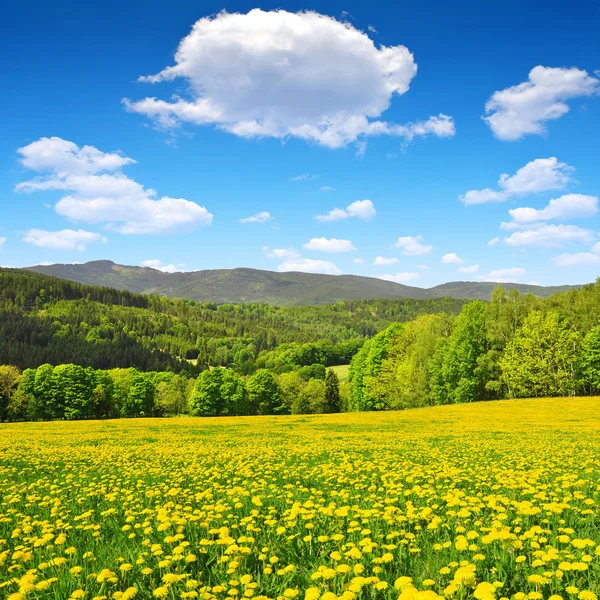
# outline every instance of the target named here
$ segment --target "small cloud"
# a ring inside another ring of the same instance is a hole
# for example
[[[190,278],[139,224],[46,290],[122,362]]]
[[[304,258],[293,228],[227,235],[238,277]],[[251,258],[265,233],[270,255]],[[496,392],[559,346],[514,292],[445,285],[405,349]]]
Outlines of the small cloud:
[[[30,229],[24,235],[23,242],[39,247],[62,250],[76,249],[80,251],[84,251],[89,243],[108,243],[107,238],[99,234],[81,230],[73,230],[67,229],[59,231],[48,231],[37,229]]]
[[[334,188],[330,186],[321,186],[320,189],[320,191],[324,192],[328,192],[335,191],[335,188]]]
[[[370,200],[358,200],[353,202],[344,209],[335,208],[323,215],[317,215],[315,219],[322,222],[338,221],[350,218],[357,218],[361,220],[368,221],[375,217],[376,213],[376,210],[372,201]]]
[[[7,238],[5,237],[0,237],[0,248],[7,240]]]
[[[368,30],[373,33],[378,33],[375,27],[371,25],[368,25]]]
[[[397,263],[399,259],[394,257],[386,258],[381,256],[377,256],[375,260],[373,262],[374,265],[388,265]]]
[[[167,273],[186,272],[180,268],[186,265],[182,264],[177,265],[173,264],[163,265],[159,259],[150,259],[142,261],[142,265],[145,267],[151,268]]]
[[[240,219],[239,222],[243,224],[252,223],[263,223],[272,219],[272,215],[268,211],[264,211],[245,218]]]
[[[422,270],[428,270],[429,267],[425,265],[421,264],[416,266],[418,267],[416,268],[418,268]]]
[[[523,268],[505,268],[501,269],[493,270],[484,275],[479,276],[475,279],[485,282],[508,283],[519,282],[528,272]]]
[[[329,239],[323,237],[321,238],[313,238],[303,246],[308,250],[330,253],[344,253],[356,250],[351,241],[347,240],[333,238]]]
[[[356,264],[364,264],[364,259],[360,258],[354,258],[353,261]]]
[[[298,272],[318,274],[341,275],[342,271],[333,263],[329,261],[308,259],[306,258],[301,258],[294,260],[288,260],[278,266],[278,272]]]
[[[287,181],[294,182],[308,180],[313,180],[315,179],[319,176],[305,173],[291,178]]]
[[[479,268],[479,264],[474,264],[476,265],[466,266],[460,267],[457,272],[462,273],[474,273],[478,272]]]
[[[495,245],[501,241],[501,238],[499,237],[494,237],[488,241],[487,245],[490,246],[490,247]]]
[[[268,258],[292,259],[301,257],[301,253],[292,247],[284,248],[275,248],[271,249],[265,246],[263,250]]]
[[[404,255],[415,256],[425,254],[431,251],[434,247],[422,244],[423,240],[422,236],[407,236],[405,237],[399,237],[397,241],[394,245],[397,248],[401,248]]]
[[[465,261],[463,259],[459,257],[456,253],[447,253],[442,257],[441,262],[444,264],[461,264]]]
[[[380,279],[397,283],[403,283],[415,280],[419,278],[421,274],[414,272],[402,272],[394,274],[389,274],[377,276]]]

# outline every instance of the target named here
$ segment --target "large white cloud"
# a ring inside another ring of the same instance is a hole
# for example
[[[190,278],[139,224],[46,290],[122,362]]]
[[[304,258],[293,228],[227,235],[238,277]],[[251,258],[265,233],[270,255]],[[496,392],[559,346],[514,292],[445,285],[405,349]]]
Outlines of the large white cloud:
[[[333,238],[329,239],[323,237],[321,238],[313,238],[308,242],[304,244],[304,248],[308,250],[317,251],[328,253],[344,253],[356,250],[351,241],[347,240]]]
[[[528,134],[542,134],[546,132],[546,122],[560,118],[569,111],[568,100],[597,94],[600,89],[600,80],[589,75],[586,71],[575,68],[551,68],[537,65],[530,71],[528,80],[517,85],[495,92],[487,102],[485,108],[487,116],[483,118],[498,138],[507,141],[517,140]]]
[[[431,251],[433,248],[432,246],[423,244],[423,240],[422,236],[408,236],[404,237],[399,237],[394,245],[397,248],[401,248],[404,255],[415,256],[425,254]]]
[[[40,177],[18,184],[15,189],[21,193],[50,190],[59,190],[70,192],[55,205],[56,212],[72,221],[99,224],[124,234],[159,233],[196,225],[210,225],[214,216],[203,207],[189,200],[165,196],[158,199],[155,190],[145,188],[118,170],[134,161],[117,153],[105,153],[91,146],[79,147],[72,142],[55,137],[44,138],[18,149],[23,165],[44,174]]]
[[[328,261],[303,258],[297,258],[295,259],[290,259],[279,265],[277,270],[280,272],[296,272],[313,273],[335,275],[339,275],[343,272],[332,262]]]
[[[137,101],[123,100],[127,109],[148,116],[164,127],[173,127],[183,122],[205,125],[212,124],[241,137],[303,138],[334,149],[371,135],[395,135],[410,139],[422,135],[448,137],[454,134],[454,121],[444,114],[416,123],[398,125],[379,120],[394,96],[406,93],[417,70],[413,55],[405,46],[377,47],[368,36],[348,23],[310,11],[291,13],[284,10],[268,11],[255,9],[245,14],[229,14],[225,12],[198,20],[189,35],[182,39],[175,55],[175,64],[154,75],[141,77],[140,81],[154,84],[181,78],[189,84],[189,96],[166,100],[150,97]]]
[[[331,210],[327,213],[322,215],[318,215],[314,218],[323,222],[344,220],[350,218],[357,218],[366,221],[370,220],[376,216],[376,210],[372,201],[370,200],[357,200],[346,207],[345,209],[335,208]]]
[[[508,210],[514,222],[519,224],[561,219],[562,220],[572,220],[582,218],[592,217],[598,213],[598,197],[579,194],[567,194],[554,199],[550,200],[547,206],[542,209],[536,209],[528,207],[522,207]]]
[[[552,248],[559,248],[567,244],[574,243],[592,243],[597,237],[595,232],[588,229],[584,229],[573,225],[563,225],[533,224],[530,229],[515,232],[509,237],[504,239],[505,244],[512,247],[521,247],[534,246]]]
[[[459,197],[460,201],[467,205],[506,201],[508,198],[559,189],[564,189],[572,180],[573,167],[561,162],[555,157],[542,159],[538,158],[528,163],[517,171],[514,175],[502,174],[498,180],[499,191],[488,188],[481,190],[470,190]]]
[[[394,274],[388,274],[377,276],[377,278],[388,281],[394,282],[399,284],[404,283],[418,279],[420,276],[420,274],[415,272],[402,272]]]
[[[30,229],[23,235],[23,241],[38,247],[42,247],[50,249],[65,250],[76,249],[80,251],[84,251],[88,244],[97,243],[106,243],[108,239],[97,233],[90,232],[83,230],[73,230],[67,229],[59,231],[49,231],[38,229]]]

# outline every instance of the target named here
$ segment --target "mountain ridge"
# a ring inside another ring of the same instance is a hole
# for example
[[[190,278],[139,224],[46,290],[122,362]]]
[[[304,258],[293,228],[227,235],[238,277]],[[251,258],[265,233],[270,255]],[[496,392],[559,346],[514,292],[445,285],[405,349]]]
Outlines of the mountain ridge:
[[[154,268],[118,264],[108,260],[98,260],[80,264],[35,265],[24,269],[85,284],[106,286],[138,293],[163,295],[184,298],[200,302],[231,303],[262,302],[275,305],[323,305],[345,300],[388,298],[436,298],[446,296],[461,299],[488,299],[493,289],[501,283],[464,281],[450,282],[429,288],[410,286],[375,278],[356,275],[332,275],[289,272],[284,273],[243,267],[231,269],[211,269],[186,272],[166,273]],[[579,288],[583,285],[545,286],[505,283],[505,288],[546,297],[558,292]]]

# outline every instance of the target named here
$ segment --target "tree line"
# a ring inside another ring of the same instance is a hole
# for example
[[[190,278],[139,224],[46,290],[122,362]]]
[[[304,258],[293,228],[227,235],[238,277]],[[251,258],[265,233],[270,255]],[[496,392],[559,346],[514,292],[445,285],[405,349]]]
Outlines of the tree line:
[[[394,323],[365,343],[352,359],[349,372],[349,410],[383,410],[504,398],[586,395],[600,393],[600,279],[595,284],[555,295],[544,301],[530,294],[522,295],[516,290],[507,291],[501,285],[494,290],[489,303],[475,300],[465,305],[458,316],[440,315],[422,315],[407,323]]]
[[[85,419],[188,415],[197,416],[223,416],[289,414],[340,412],[344,407],[336,374],[322,365],[314,365],[310,370],[305,367],[279,374],[263,369],[245,377],[228,368],[218,367],[205,370],[196,378],[170,372],[143,372],[133,368],[99,370],[74,364],[49,365],[45,364],[34,369],[30,368],[23,371],[12,365],[0,365],[0,421],[26,420]]]
[[[84,285],[27,271],[0,268],[0,364],[11,364],[23,369],[49,364],[72,363],[103,370],[134,367],[142,371],[171,371],[195,376],[204,369],[215,366],[231,367],[246,375],[277,360],[278,354],[306,344],[321,342],[327,346],[325,364],[346,364],[367,337],[371,337],[394,321],[405,321],[425,313],[458,313],[465,302],[448,298],[418,300],[406,299],[340,302],[327,306],[280,307],[263,304],[218,305],[157,296],[147,296],[109,288]]]

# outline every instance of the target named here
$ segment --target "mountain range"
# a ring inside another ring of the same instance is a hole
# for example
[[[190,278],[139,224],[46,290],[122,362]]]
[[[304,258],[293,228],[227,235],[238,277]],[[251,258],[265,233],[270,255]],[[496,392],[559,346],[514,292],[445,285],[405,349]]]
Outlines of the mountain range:
[[[234,303],[262,302],[274,305],[322,305],[344,300],[388,298],[435,298],[447,296],[462,299],[488,299],[492,290],[499,284],[488,282],[454,282],[442,284],[428,289],[404,285],[375,278],[352,275],[331,275],[290,272],[283,273],[246,268],[225,269],[170,273],[147,267],[120,265],[108,260],[100,260],[79,264],[60,264],[31,266],[28,270],[85,284],[105,286],[145,294],[157,294],[194,300],[201,302]],[[548,287],[509,283],[503,285],[508,289],[517,289],[523,293],[532,293],[540,297],[547,297],[554,293],[582,286],[556,286]]]

